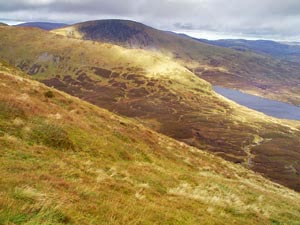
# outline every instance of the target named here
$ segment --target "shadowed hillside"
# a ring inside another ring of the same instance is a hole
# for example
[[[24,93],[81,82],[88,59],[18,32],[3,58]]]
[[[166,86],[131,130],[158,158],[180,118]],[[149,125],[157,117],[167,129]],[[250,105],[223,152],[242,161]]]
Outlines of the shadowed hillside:
[[[39,83],[31,80],[13,67],[0,62],[0,171],[1,175],[0,198],[0,224],[50,224],[54,225],[71,224],[179,224],[296,224],[300,219],[300,198],[299,194],[279,185],[273,183],[250,171],[204,152],[159,134],[129,119],[123,118]]]
[[[237,105],[213,92],[209,83],[199,78],[166,55],[142,50],[132,50],[109,44],[72,39],[53,34],[36,29],[8,27],[0,29],[0,56],[42,82],[116,113],[137,119],[147,126],[164,134],[204,150],[209,151],[224,158],[243,165],[261,173],[275,181],[299,191],[300,187],[300,181],[299,177],[300,165],[299,123],[275,119]]]
[[[221,85],[226,87],[235,88],[254,94],[263,96],[277,100],[278,99],[295,104],[300,104],[300,90],[299,86],[300,80],[299,72],[300,68],[300,64],[283,61],[278,60],[265,55],[261,55],[251,52],[243,52],[202,43],[189,37],[184,37],[170,32],[160,31],[136,22],[123,20],[100,20],[76,24],[62,29],[54,30],[55,33],[71,37],[89,40],[108,42],[131,48],[145,48],[170,54],[182,64],[200,77],[210,82],[215,85]]]

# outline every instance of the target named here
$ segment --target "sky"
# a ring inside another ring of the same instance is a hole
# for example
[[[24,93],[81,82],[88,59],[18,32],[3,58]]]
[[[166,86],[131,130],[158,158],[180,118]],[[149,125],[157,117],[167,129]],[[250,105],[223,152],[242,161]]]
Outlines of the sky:
[[[20,22],[39,21],[73,23],[91,20],[116,18],[133,20],[141,22],[159,29],[168,30],[187,34],[195,37],[211,39],[234,38],[261,39],[267,39],[287,41],[300,41],[300,0],[108,0],[0,0],[0,21],[6,22],[10,24],[15,24]]]

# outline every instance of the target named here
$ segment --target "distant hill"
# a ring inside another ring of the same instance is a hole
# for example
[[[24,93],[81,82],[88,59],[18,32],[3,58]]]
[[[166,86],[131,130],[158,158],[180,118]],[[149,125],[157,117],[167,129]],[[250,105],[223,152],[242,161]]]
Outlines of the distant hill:
[[[101,20],[97,21],[90,21],[77,24],[54,30],[51,32],[65,36],[79,39],[113,43],[128,48],[140,48],[155,51],[159,51],[164,53],[170,55],[184,66],[200,77],[208,81],[214,85],[220,85],[231,88],[236,88],[249,93],[279,100],[278,99],[295,104],[300,104],[300,77],[299,73],[300,69],[300,63],[295,63],[283,61],[279,59],[275,59],[265,54],[258,54],[252,51],[239,51],[210,44],[204,43],[187,36],[182,36],[169,32],[158,30],[137,22],[125,20]]]
[[[8,24],[0,22],[0,26],[8,26]]]
[[[34,27],[39,28],[45,30],[51,30],[61,28],[67,26],[67,24],[62,23],[58,23],[42,22],[26,22],[28,23],[24,23],[16,25],[16,26],[25,27]]]
[[[196,39],[197,40],[203,43],[230,48],[240,51],[252,51],[261,54],[266,54],[279,59],[288,60],[298,62],[300,62],[300,46],[296,44],[291,43],[287,44],[268,40],[255,40],[233,39],[228,39],[216,40]]]

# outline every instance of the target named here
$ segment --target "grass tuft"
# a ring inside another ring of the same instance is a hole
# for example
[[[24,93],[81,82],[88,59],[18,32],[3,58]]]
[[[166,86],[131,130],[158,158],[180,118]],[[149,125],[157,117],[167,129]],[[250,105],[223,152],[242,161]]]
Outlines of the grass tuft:
[[[30,136],[30,141],[31,141],[37,144],[43,144],[49,147],[52,147],[58,149],[74,149],[74,145],[72,141],[70,139],[67,132],[61,127],[58,125],[47,122],[40,120],[38,120],[34,123],[36,123],[31,131]]]
[[[54,98],[54,93],[53,92],[49,90],[50,91],[46,91],[44,94],[45,97],[48,98]]]

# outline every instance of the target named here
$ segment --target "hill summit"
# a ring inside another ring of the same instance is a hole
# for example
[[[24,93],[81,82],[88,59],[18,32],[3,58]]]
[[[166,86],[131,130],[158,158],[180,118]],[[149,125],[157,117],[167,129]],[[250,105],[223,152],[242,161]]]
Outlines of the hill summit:
[[[162,32],[141,23],[136,22],[128,20],[114,20],[101,20],[85,22],[76,24],[65,28],[59,29],[54,32],[61,33],[70,37],[80,37],[84,39],[90,40],[94,40],[104,42],[110,42],[116,44],[134,47],[148,47],[153,45],[154,39],[150,33],[157,32]]]

